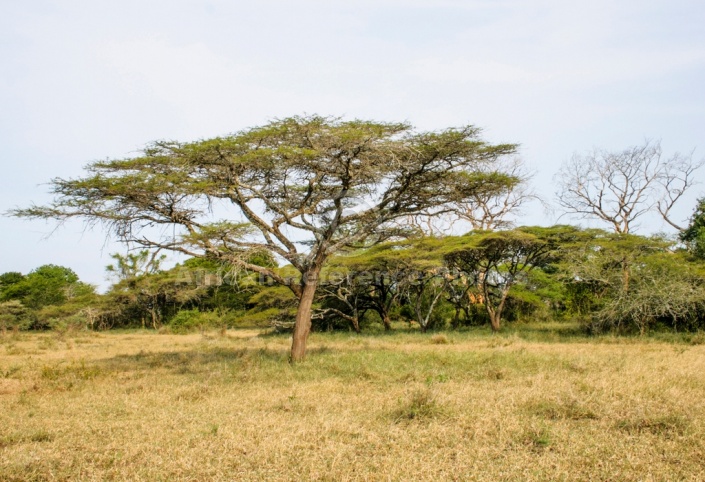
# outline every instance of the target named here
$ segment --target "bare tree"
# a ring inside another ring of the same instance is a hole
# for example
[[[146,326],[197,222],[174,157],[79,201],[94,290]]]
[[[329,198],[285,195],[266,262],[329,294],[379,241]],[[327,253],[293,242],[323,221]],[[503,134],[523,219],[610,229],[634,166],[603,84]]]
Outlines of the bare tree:
[[[681,229],[670,217],[673,206],[693,184],[695,171],[702,166],[703,162],[694,162],[691,156],[676,154],[669,158],[663,158],[660,142],[646,141],[643,145],[631,147],[620,152],[612,152],[600,149],[596,149],[586,155],[574,154],[570,160],[562,165],[556,176],[559,186],[557,197],[558,203],[567,213],[576,214],[585,218],[595,218],[610,224],[616,233],[629,233],[634,227],[636,220],[648,212],[656,209],[669,224],[677,229]]]
[[[482,191],[477,191],[467,198],[454,204],[454,213],[458,218],[469,222],[473,230],[484,230],[491,231],[511,228],[514,224],[510,218],[521,213],[522,206],[531,201],[540,200],[539,196],[535,193],[529,183],[534,174],[527,170],[521,158],[517,156],[501,158],[497,164],[502,166],[499,170],[508,177],[505,182],[504,188],[496,192]]]
[[[657,210],[664,220],[671,226],[682,233],[686,228],[673,220],[671,213],[672,209],[688,189],[697,183],[694,176],[695,172],[705,164],[705,159],[698,161],[693,161],[693,151],[688,156],[676,154],[666,163],[662,174],[658,180],[661,189],[661,193],[656,205]]]

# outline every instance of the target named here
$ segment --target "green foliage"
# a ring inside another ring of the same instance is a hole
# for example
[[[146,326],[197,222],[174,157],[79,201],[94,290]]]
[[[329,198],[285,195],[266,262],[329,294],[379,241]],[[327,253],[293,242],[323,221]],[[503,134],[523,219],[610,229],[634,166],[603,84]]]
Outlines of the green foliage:
[[[637,329],[641,334],[662,324],[676,330],[696,330],[705,326],[705,271],[702,266],[690,264],[677,253],[664,252],[652,254],[641,259],[639,265],[634,267],[628,289],[623,289],[614,294],[595,315],[591,327],[599,329],[612,328],[623,331]]]
[[[288,329],[292,328],[298,302],[298,300],[291,290],[286,287],[277,285],[271,286],[263,286],[260,291],[250,296],[247,302],[248,310],[242,315],[242,321],[259,326],[272,326],[279,329]]]
[[[356,248],[333,258],[321,274],[314,305],[313,330],[368,330],[377,323],[390,330],[394,321],[417,322],[421,331],[488,324],[500,303],[502,320],[508,323],[524,321],[581,321],[588,332],[644,333],[664,329],[697,333],[705,329],[705,263],[683,250],[677,249],[669,239],[610,233],[601,230],[556,226],[548,228],[525,227],[503,232],[474,232],[464,236],[393,240],[366,248]],[[216,259],[193,258],[167,271],[131,269],[143,265],[147,255],[143,252],[124,259],[123,275],[105,295],[96,295],[90,286],[80,282],[72,270],[52,265],[42,266],[29,274],[7,273],[0,275],[0,328],[7,330],[37,328],[64,331],[77,329],[140,326],[158,328],[166,324],[173,333],[223,326],[260,326],[286,330],[292,328],[299,300],[290,287],[271,283],[271,278],[240,269]],[[257,261],[272,268],[280,279],[296,283],[296,269],[291,266],[276,267],[274,261],[265,257]]]
[[[701,259],[705,259],[705,197],[699,200],[688,227],[680,234],[681,241],[685,242],[692,254]]]
[[[671,242],[664,238],[608,233],[598,230],[584,230],[561,248],[560,276],[566,288],[566,307],[582,319],[588,329],[597,332],[607,330],[644,332],[662,325],[677,329],[693,329],[702,324],[705,295],[703,288],[703,266],[672,250]]]
[[[547,237],[539,237],[528,229],[488,233],[484,232],[472,233],[466,236],[466,246],[447,253],[444,259],[448,267],[469,277],[481,293],[493,330],[499,330],[501,321],[512,287],[518,283],[526,283],[529,273],[535,268],[547,265],[551,260],[556,247],[555,242]]]
[[[96,301],[95,289],[90,285],[80,282],[77,275],[69,268],[53,265],[44,265],[25,275],[18,273],[6,273],[0,276],[0,301],[20,303],[24,310],[21,319],[14,322],[15,326],[22,329],[33,328],[41,329],[50,328],[54,323],[66,318],[72,317]]]
[[[217,327],[223,325],[223,320],[214,312],[203,312],[195,310],[181,310],[172,317],[167,325],[172,332],[177,333],[186,333],[198,330]]]
[[[12,300],[0,303],[0,330],[4,333],[6,330],[11,329],[15,331],[29,328],[32,322],[29,311],[19,300]]]
[[[54,265],[44,265],[34,270],[24,277],[19,278],[17,273],[7,273],[3,276],[14,281],[10,284],[3,283],[2,294],[2,300],[20,300],[26,306],[32,309],[39,309],[45,306],[61,304],[73,298],[89,294],[94,292],[93,287],[79,281],[78,277],[71,269]]]
[[[23,281],[25,277],[21,273],[17,272],[7,272],[0,275],[0,293],[11,286]]]

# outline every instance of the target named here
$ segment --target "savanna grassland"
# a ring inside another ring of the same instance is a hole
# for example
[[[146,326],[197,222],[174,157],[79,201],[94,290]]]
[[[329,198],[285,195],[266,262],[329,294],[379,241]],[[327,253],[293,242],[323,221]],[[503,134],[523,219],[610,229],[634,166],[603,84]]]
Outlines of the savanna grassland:
[[[291,340],[285,335],[266,335],[254,329],[174,335],[143,331],[103,333],[7,333],[0,342],[0,480],[589,480],[705,480],[705,347],[702,335],[670,340],[623,338],[584,338],[541,327],[496,336],[482,330],[434,335],[406,332],[389,335],[312,334],[307,360],[293,367],[286,363]]]

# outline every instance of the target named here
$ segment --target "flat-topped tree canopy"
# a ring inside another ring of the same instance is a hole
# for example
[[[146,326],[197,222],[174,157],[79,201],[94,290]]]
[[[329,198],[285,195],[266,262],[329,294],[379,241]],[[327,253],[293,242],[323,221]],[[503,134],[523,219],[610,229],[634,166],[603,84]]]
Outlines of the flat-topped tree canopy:
[[[489,144],[480,138],[480,129],[470,126],[433,132],[417,132],[409,124],[340,119],[331,117],[310,116],[285,118],[227,136],[187,143],[158,141],[147,146],[139,157],[95,162],[87,166],[85,178],[51,180],[54,203],[14,211],[15,216],[50,219],[84,218],[88,223],[101,223],[121,240],[153,249],[166,249],[194,256],[215,258],[266,275],[290,287],[300,300],[292,348],[292,361],[303,358],[310,325],[310,310],[321,267],[332,254],[361,243],[371,244],[398,229],[400,219],[431,210],[436,213],[478,193],[500,191],[520,181],[516,177],[486,168],[497,160],[516,152],[516,144]],[[265,251],[289,262],[302,274],[298,283],[292,283],[279,276],[275,270],[249,262],[256,251]],[[226,219],[216,217],[226,211]]]

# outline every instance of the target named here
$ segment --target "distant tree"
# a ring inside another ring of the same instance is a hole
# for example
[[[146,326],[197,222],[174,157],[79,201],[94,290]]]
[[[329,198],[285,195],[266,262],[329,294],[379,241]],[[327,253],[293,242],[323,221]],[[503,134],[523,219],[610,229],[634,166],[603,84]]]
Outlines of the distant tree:
[[[29,311],[19,300],[12,300],[0,303],[0,331],[4,336],[8,328],[15,331],[28,328],[31,324],[31,320]]]
[[[407,298],[409,276],[420,269],[419,262],[429,256],[429,250],[418,250],[419,239],[382,242],[369,248],[333,258],[329,265],[329,272],[333,274],[333,278],[343,276],[346,282],[351,283],[357,293],[361,292],[362,296],[357,298],[357,303],[369,310],[377,313],[386,331],[392,330],[392,312],[399,304],[401,300]],[[437,267],[440,263],[437,259],[434,263],[425,263],[425,267]]]
[[[695,174],[705,163],[705,159],[698,161],[694,161],[692,152],[689,156],[682,155],[678,153],[664,163],[663,171],[659,177],[658,182],[660,187],[658,197],[656,203],[656,209],[664,220],[671,226],[680,232],[684,231],[685,227],[673,220],[671,212],[673,208],[688,190],[695,184],[697,184]]]
[[[501,319],[511,288],[533,269],[547,262],[550,258],[554,246],[548,241],[528,232],[516,230],[492,233],[482,233],[467,237],[469,247],[455,250],[445,255],[446,264],[453,270],[464,273],[472,277],[474,283],[481,291],[485,307],[493,330],[498,331],[501,327]]]
[[[339,318],[349,322],[355,332],[360,333],[361,329],[360,323],[368,308],[366,295],[368,290],[367,280],[359,273],[351,271],[345,273],[338,271],[334,273],[329,273],[319,285],[319,295],[321,299],[321,307],[314,312],[314,317],[324,319]]]
[[[632,147],[620,152],[613,152],[597,149],[585,155],[576,154],[567,162],[562,165],[556,177],[559,187],[557,198],[559,205],[569,213],[588,218],[594,218],[609,224],[615,232],[626,234],[633,230],[635,221],[648,212],[655,209],[671,226],[681,229],[671,218],[672,209],[694,182],[694,174],[703,165],[705,161],[694,161],[691,156],[676,154],[669,158],[663,158],[660,142],[647,142],[642,145]]]
[[[528,202],[540,199],[536,193],[532,190],[529,184],[533,174],[529,173],[521,159],[517,156],[500,159],[501,171],[507,173],[513,178],[513,182],[507,183],[500,192],[479,191],[454,205],[454,212],[457,217],[470,223],[473,230],[491,231],[496,230],[505,230],[513,227],[514,221],[510,218],[521,213],[522,209]]]
[[[140,250],[140,251],[123,255],[117,253],[110,255],[116,262],[106,266],[106,272],[118,280],[127,280],[136,278],[142,275],[158,273],[160,271],[161,263],[166,259],[166,255],[159,256],[159,251],[150,252],[149,250]]]
[[[421,269],[414,269],[409,272],[404,280],[405,292],[408,301],[422,332],[426,332],[429,328],[435,328],[439,323],[433,316],[440,301],[442,301],[446,289],[446,285],[450,278],[442,265],[437,267],[418,267]]]
[[[690,263],[676,254],[664,250],[644,256],[634,271],[629,291],[618,289],[593,316],[593,328],[602,329],[611,328],[621,331],[636,329],[642,334],[661,323],[675,329],[695,330],[705,328],[705,270]]]
[[[672,241],[659,237],[648,237],[610,233],[600,230],[585,230],[576,234],[573,242],[562,245],[562,257],[560,265],[572,310],[578,314],[590,330],[596,332],[605,330],[628,331],[638,330],[641,334],[661,323],[676,329],[695,329],[702,326],[702,320],[705,310],[705,267],[682,252],[673,250]]]
[[[132,325],[136,322],[143,327],[160,328],[167,319],[175,315],[179,310],[191,308],[207,295],[207,287],[194,282],[190,279],[185,279],[183,270],[178,266],[170,270],[140,274],[122,279],[113,285],[106,295],[103,307],[119,320],[118,325]]]
[[[0,293],[11,286],[16,284],[24,280],[24,274],[17,272],[7,272],[0,275]]]
[[[512,180],[511,176],[495,173],[483,166],[515,152],[515,144],[491,145],[479,138],[479,130],[471,126],[437,132],[416,132],[407,124],[349,121],[313,116],[282,119],[229,136],[189,143],[157,142],[147,147],[139,158],[95,162],[87,167],[87,176],[79,179],[54,179],[52,183],[55,200],[51,205],[14,210],[13,215],[30,218],[66,220],[74,217],[103,224],[120,239],[145,248],[177,251],[191,256],[213,258],[259,273],[288,286],[299,300],[291,349],[291,361],[304,359],[306,342],[311,326],[311,310],[321,270],[329,258],[347,248],[386,239],[395,220],[433,209],[464,201],[479,191],[496,192]],[[290,263],[300,274],[295,283],[283,278],[273,269],[248,262],[254,252],[267,252]]]
[[[20,300],[27,307],[35,310],[50,305],[60,305],[75,297],[94,292],[93,287],[79,281],[78,276],[71,269],[55,265],[43,265],[17,281],[9,285],[2,291],[4,299],[8,300],[13,299]],[[12,278],[17,279],[14,273]]]

